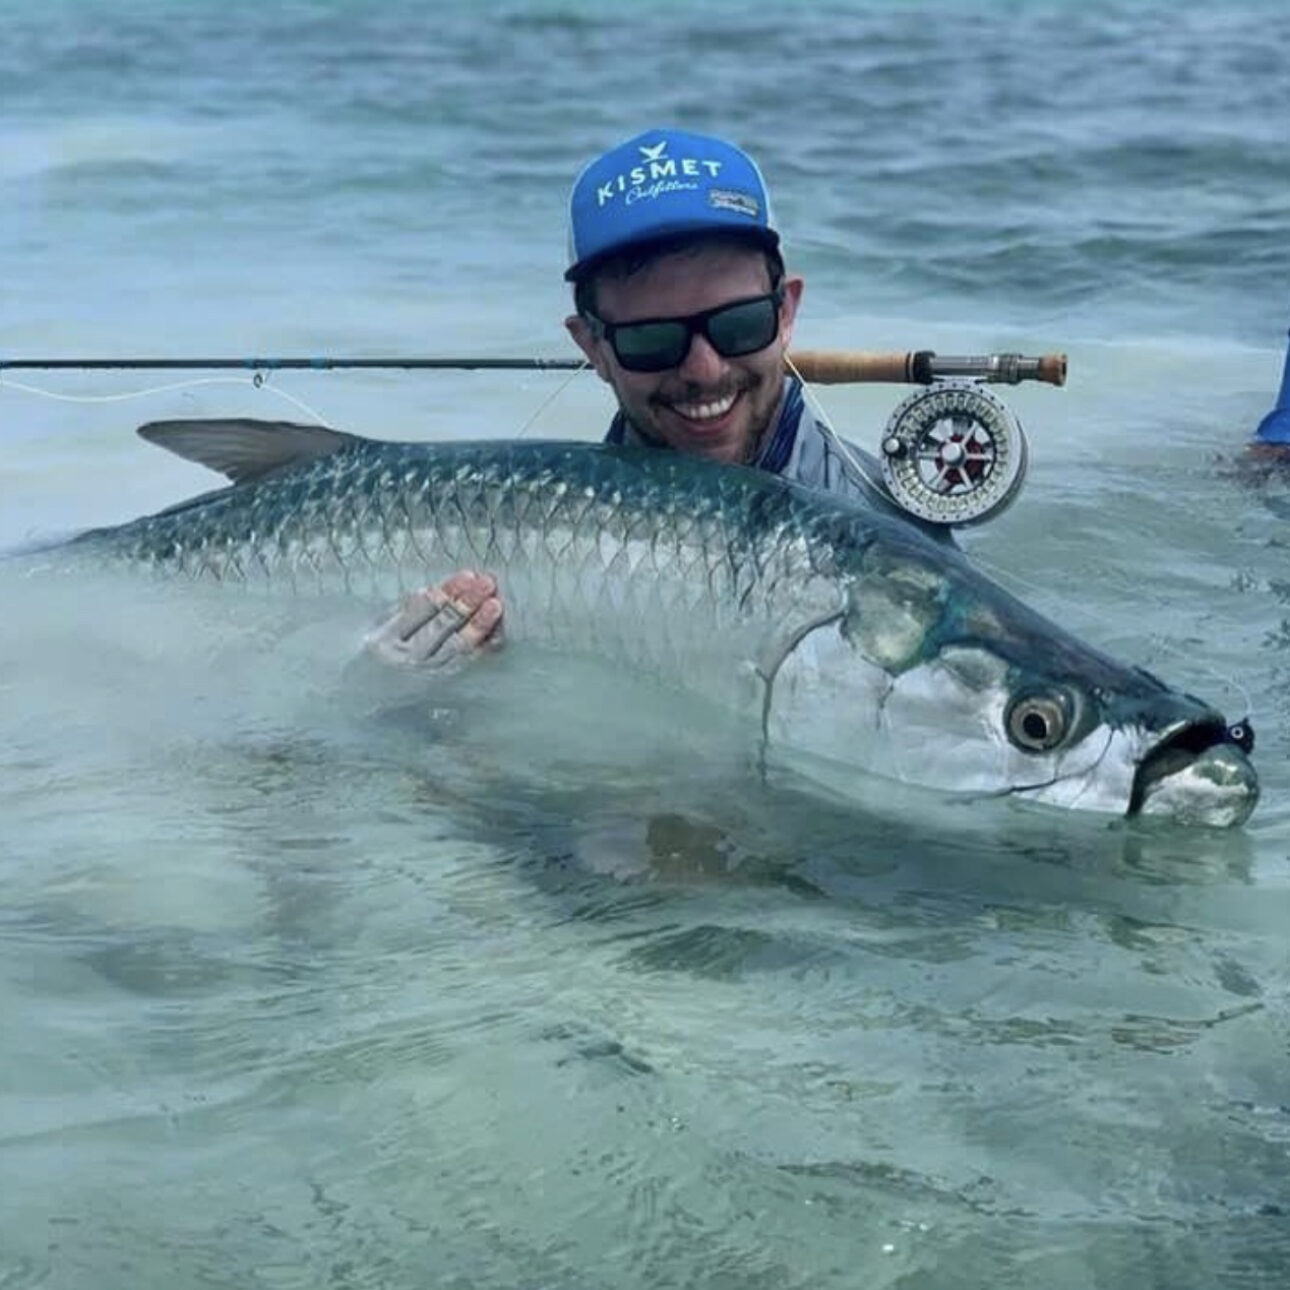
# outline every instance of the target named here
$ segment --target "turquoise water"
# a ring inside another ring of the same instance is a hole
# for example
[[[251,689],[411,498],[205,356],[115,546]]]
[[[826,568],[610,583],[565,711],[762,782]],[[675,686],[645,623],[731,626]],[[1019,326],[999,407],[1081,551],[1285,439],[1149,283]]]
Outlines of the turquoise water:
[[[339,678],[363,623],[124,584],[0,587],[0,1287],[543,1286],[1276,1287],[1290,1275],[1290,1052],[1287,485],[1231,469],[1278,388],[1290,317],[1290,189],[1286,183],[1290,29],[1279,4],[795,4],[749,12],[736,3],[285,4],[0,2],[0,353],[8,357],[218,354],[572,354],[563,332],[563,197],[590,153],[657,120],[732,134],[761,159],[806,297],[800,345],[1069,353],[1069,386],[1006,392],[1031,435],[1032,472],[1018,504],[964,543],[1000,579],[1083,635],[1254,722],[1266,799],[1240,834],[1189,833],[1055,813],[956,810],[921,801],[861,812],[788,783],[758,784],[720,732],[692,728],[682,710],[549,659],[508,659],[446,694],[427,731],[354,714]],[[261,387],[237,377],[0,373],[0,546],[128,516],[210,486],[212,477],[135,439],[135,423],[178,414],[303,415],[389,437],[599,435],[611,408],[595,381],[540,374],[276,374]],[[902,390],[832,387],[818,392],[837,425],[872,444]]]

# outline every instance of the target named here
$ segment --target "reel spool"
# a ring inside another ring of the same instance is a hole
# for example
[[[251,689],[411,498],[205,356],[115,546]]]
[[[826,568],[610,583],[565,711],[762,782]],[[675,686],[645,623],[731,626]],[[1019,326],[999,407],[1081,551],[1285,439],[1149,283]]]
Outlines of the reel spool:
[[[923,520],[942,525],[973,525],[1001,513],[1015,498],[1024,479],[1028,458],[1027,442],[1019,421],[999,398],[977,381],[944,379],[910,395],[894,410],[882,437],[880,459],[884,481],[894,500],[904,509]]]

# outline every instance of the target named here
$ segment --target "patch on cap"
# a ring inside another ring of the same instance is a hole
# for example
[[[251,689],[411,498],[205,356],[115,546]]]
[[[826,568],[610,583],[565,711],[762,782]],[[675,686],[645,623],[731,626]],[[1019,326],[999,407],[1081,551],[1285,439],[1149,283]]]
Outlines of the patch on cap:
[[[708,202],[711,207],[743,214],[755,220],[759,217],[761,208],[757,198],[750,194],[714,188],[708,193]]]

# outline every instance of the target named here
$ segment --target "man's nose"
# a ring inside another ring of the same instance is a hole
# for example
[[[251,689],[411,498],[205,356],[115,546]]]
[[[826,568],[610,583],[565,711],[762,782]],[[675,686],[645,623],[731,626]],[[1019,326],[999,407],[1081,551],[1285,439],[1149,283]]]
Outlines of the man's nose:
[[[713,383],[725,375],[725,361],[716,351],[706,337],[696,332],[691,339],[691,343],[685,357],[677,370],[679,375],[687,380],[697,384]]]

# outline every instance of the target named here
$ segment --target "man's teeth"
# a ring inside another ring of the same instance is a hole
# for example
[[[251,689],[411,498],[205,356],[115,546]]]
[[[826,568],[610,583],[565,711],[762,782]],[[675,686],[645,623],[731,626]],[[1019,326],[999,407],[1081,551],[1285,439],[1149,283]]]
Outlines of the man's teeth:
[[[675,410],[682,416],[689,420],[696,421],[715,419],[725,415],[735,403],[736,395],[732,393],[722,399],[708,402],[680,403],[674,405]]]

